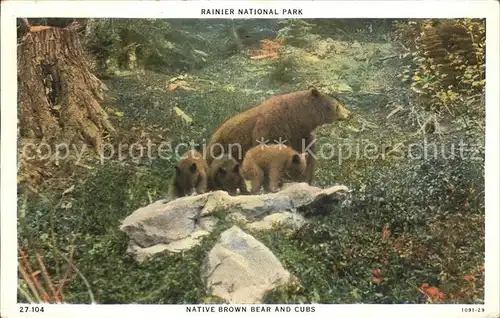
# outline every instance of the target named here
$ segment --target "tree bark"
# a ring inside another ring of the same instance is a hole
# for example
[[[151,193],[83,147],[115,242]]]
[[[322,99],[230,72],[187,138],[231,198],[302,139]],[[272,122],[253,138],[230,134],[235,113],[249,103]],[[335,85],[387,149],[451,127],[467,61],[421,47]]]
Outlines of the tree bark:
[[[18,99],[21,137],[40,139],[50,141],[72,143],[79,139],[91,145],[97,150],[101,148],[103,134],[114,130],[100,104],[103,99],[102,82],[91,73],[89,60],[80,41],[78,32],[81,26],[73,21],[61,22],[70,24],[65,27],[53,26],[49,23],[43,26],[31,26],[27,19],[23,19],[26,31],[21,37],[17,55],[18,71]],[[61,25],[60,21],[55,21],[57,25]]]

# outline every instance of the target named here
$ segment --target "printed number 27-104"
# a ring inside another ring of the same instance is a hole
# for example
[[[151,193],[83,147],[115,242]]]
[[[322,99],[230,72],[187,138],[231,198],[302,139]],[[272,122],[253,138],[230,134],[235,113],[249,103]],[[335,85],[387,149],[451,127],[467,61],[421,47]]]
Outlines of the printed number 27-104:
[[[21,306],[19,309],[21,313],[29,313],[44,312],[44,307],[38,306]]]

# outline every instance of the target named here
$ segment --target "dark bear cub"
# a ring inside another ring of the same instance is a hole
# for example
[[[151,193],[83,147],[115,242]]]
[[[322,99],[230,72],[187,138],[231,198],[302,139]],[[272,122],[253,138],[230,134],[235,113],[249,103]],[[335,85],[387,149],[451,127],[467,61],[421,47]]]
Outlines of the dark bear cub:
[[[177,197],[181,197],[191,195],[195,190],[197,194],[204,194],[207,190],[207,173],[208,167],[201,154],[195,150],[190,150],[183,154],[183,155],[175,166],[175,175],[173,185],[173,194]]]
[[[213,160],[209,168],[208,179],[208,189],[211,191],[218,190],[222,190],[226,191],[233,196],[237,194],[238,188],[241,194],[249,194],[244,180],[240,171],[240,164],[233,158],[227,155],[225,155]]]

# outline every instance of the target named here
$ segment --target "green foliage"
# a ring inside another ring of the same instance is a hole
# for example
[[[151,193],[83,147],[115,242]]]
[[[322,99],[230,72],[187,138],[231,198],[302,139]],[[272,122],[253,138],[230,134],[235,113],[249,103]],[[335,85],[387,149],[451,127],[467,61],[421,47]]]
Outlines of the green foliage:
[[[408,50],[405,54],[412,59],[412,63],[407,66],[402,75],[402,80],[410,82],[413,90],[426,99],[426,108],[435,111],[446,109],[455,115],[475,115],[476,119],[481,120],[484,115],[482,109],[485,80],[485,20],[463,19],[449,19],[437,20],[426,19],[422,20],[413,20],[396,23],[396,31],[403,44]]]
[[[273,61],[272,69],[269,75],[271,83],[290,83],[294,82],[294,78],[300,75],[296,71],[298,64],[294,56],[286,55],[280,55],[278,59],[274,63]]]
[[[291,272],[297,276],[303,288],[299,290],[277,290],[267,296],[267,303],[312,303],[421,303],[427,300],[420,295],[417,287],[426,282],[438,287],[445,295],[446,302],[455,302],[456,293],[469,287],[470,293],[457,301],[463,303],[482,302],[484,277],[477,269],[477,264],[483,264],[483,254],[471,251],[484,251],[484,185],[482,180],[470,177],[483,173],[482,166],[473,162],[458,159],[454,160],[433,160],[395,165],[378,166],[374,169],[365,169],[362,180],[356,176],[351,199],[345,207],[334,209],[330,215],[319,217],[291,237],[278,233],[266,233],[258,236],[277,256]],[[464,278],[469,272],[477,276],[473,292]],[[376,268],[381,270],[382,283],[378,283],[371,272]],[[390,235],[384,239],[382,233],[385,226],[390,230]]]
[[[87,36],[90,50],[104,66],[107,71],[112,73],[124,69],[133,69],[139,66],[150,69],[181,69],[204,64],[206,53],[195,49],[191,46],[186,44],[185,39],[171,27],[170,23],[163,19],[93,19],[89,22],[91,33]]]
[[[155,257],[143,265],[138,264],[126,255],[128,241],[125,234],[118,230],[119,222],[133,210],[149,203],[149,198],[156,200],[166,195],[173,169],[171,162],[157,165],[145,172],[128,166],[107,165],[83,184],[75,187],[73,194],[57,206],[39,197],[29,198],[19,229],[20,243],[29,243],[29,246],[42,250],[48,270],[53,274],[58,268],[58,250],[69,250],[70,245],[76,245],[75,263],[89,282],[97,302],[102,304],[117,303],[197,303],[206,295],[199,273],[199,268],[204,257],[207,246],[203,244],[186,253]],[[74,278],[67,284],[66,301],[70,303],[88,303],[89,299],[87,288],[81,279]],[[216,232],[205,241],[210,245],[218,237]]]
[[[310,33],[314,25],[301,19],[285,19],[278,22],[280,27],[277,37],[279,39],[283,39],[286,44],[297,46],[302,46],[308,43],[304,37]]]
[[[306,21],[314,24],[312,31],[313,33],[320,34],[324,37],[330,37],[333,39],[349,41],[372,42],[386,43],[392,31],[392,25],[393,19],[370,19],[364,18],[360,19],[352,18],[346,19],[307,19]]]

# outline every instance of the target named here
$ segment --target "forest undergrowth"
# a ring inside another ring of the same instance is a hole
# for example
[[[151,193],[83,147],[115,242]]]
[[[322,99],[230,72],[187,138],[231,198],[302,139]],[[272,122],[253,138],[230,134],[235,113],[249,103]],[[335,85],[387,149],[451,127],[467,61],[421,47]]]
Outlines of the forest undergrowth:
[[[229,46],[232,37],[212,51],[201,43],[192,58],[201,58],[190,69],[184,61],[179,69],[169,70],[165,65],[152,69],[120,70],[102,77],[108,89],[104,105],[118,133],[106,139],[103,154],[97,155],[85,148],[78,148],[78,155],[60,161],[36,192],[19,187],[19,242],[32,264],[40,264],[34,251],[42,253],[47,275],[64,287],[57,298],[69,303],[148,303],[157,304],[210,302],[198,270],[204,257],[217,238],[215,232],[196,248],[179,254],[157,256],[143,264],[137,264],[126,254],[127,238],[118,228],[121,220],[138,208],[166,195],[177,157],[158,159],[155,145],[166,142],[173,146],[190,141],[202,143],[224,119],[274,94],[313,87],[337,93],[355,115],[351,121],[321,126],[315,131],[320,151],[314,185],[324,187],[338,183],[348,185],[351,194],[338,213],[317,217],[310,224],[291,236],[277,230],[256,235],[301,282],[300,289],[278,289],[266,297],[267,303],[484,303],[484,131],[476,116],[475,100],[470,102],[470,108],[459,114],[432,111],[421,106],[436,103],[419,97],[415,91],[428,89],[422,81],[425,72],[410,73],[425,62],[411,58],[420,57],[418,49],[400,45],[410,37],[405,21],[397,27],[387,22],[340,23],[298,20],[283,25],[272,21],[242,22],[240,32],[244,49],[237,54],[219,48]],[[178,33],[187,32],[195,39],[215,39],[225,25],[220,21],[213,24],[176,26]],[[29,288],[21,282],[19,299],[26,302]],[[419,75],[417,87],[404,79],[409,73]],[[152,145],[153,157],[145,154],[148,144]],[[477,93],[459,91],[467,97]]]

